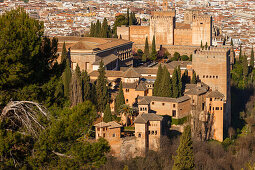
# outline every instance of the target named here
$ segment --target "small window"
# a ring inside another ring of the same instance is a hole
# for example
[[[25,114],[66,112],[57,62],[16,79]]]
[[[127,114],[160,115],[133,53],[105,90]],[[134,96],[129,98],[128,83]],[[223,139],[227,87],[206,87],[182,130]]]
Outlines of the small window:
[[[208,78],[208,75],[205,77]]]
[[[210,78],[212,77],[211,75]]]
[[[212,98],[210,98],[210,101],[212,101]]]
[[[215,110],[219,110],[219,107],[216,107]]]
[[[205,78],[205,75],[203,75],[203,78]]]
[[[157,131],[155,131],[155,135],[157,135]]]
[[[149,136],[150,135],[150,131],[148,131]]]
[[[124,90],[127,92],[129,92],[129,89]]]
[[[218,79],[218,76],[216,76],[216,79]]]
[[[105,137],[105,133],[103,133],[103,137]]]
[[[212,77],[215,78],[215,76]]]
[[[211,105],[209,109],[211,112]]]
[[[222,111],[222,106],[221,109]]]
[[[126,99],[126,103],[128,103],[128,99]]]
[[[162,106],[166,105],[164,104],[166,103],[162,103]]]
[[[142,108],[140,108],[140,111],[142,111]]]
[[[172,117],[176,117],[176,110],[172,110]]]
[[[103,131],[105,131],[105,128],[103,128]]]
[[[147,108],[145,108],[145,111],[147,111]]]
[[[154,135],[154,131],[152,131],[151,134]]]
[[[213,109],[214,111],[214,106]]]
[[[173,108],[175,108],[175,104],[173,104]]]
[[[141,138],[141,133],[138,133],[138,137]]]
[[[154,102],[152,102],[152,105],[154,105]]]
[[[98,136],[99,138],[99,134],[98,132]]]
[[[199,23],[202,24],[204,23]]]
[[[111,136],[114,137],[115,137],[115,133]]]
[[[97,128],[97,131],[100,131],[100,128]]]

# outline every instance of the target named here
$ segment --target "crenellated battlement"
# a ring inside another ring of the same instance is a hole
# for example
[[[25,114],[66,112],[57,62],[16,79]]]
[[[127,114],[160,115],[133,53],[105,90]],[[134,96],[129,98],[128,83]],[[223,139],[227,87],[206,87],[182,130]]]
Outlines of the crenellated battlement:
[[[195,51],[194,54],[199,55],[215,56],[218,55],[216,56],[224,55],[222,56],[226,55],[226,54],[229,49],[228,47],[208,47],[207,49],[203,49],[199,48],[201,49]]]

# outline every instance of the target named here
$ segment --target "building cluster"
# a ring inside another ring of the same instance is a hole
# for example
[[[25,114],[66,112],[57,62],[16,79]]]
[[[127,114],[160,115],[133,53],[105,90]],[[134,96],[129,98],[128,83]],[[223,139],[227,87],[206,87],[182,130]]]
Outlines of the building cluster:
[[[116,16],[127,12],[127,7],[129,7],[131,12],[135,12],[136,16],[141,23],[142,26],[148,26],[151,22],[151,14],[155,11],[163,8],[162,0],[148,1],[149,0],[137,1],[122,1],[112,0],[100,1],[96,0],[92,1],[74,1],[36,0],[31,0],[26,3],[22,1],[16,1],[6,0],[0,4],[0,14],[8,10],[19,7],[23,7],[31,16],[39,19],[45,23],[45,35],[50,36],[84,35],[89,31],[91,22],[96,22],[97,18],[102,22],[105,16],[112,27]],[[186,28],[186,26],[178,25],[184,21],[186,11],[193,9],[206,13],[212,16],[213,23],[212,34],[212,44],[219,46],[225,43],[230,44],[232,38],[237,56],[239,52],[238,46],[241,42],[243,45],[243,49],[248,54],[255,42],[254,14],[255,2],[250,0],[208,0],[204,1],[194,0],[186,0],[182,1],[176,0],[172,0],[167,3],[170,8],[175,8],[176,12],[176,28]],[[180,30],[176,30],[177,32],[183,32]],[[189,36],[187,32],[185,33]]]

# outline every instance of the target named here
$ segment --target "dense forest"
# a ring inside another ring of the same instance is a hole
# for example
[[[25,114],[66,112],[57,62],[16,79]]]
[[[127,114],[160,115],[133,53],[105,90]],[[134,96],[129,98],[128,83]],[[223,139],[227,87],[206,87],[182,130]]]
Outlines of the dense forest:
[[[70,53],[64,44],[61,56],[57,55],[58,39],[43,36],[44,30],[43,23],[29,17],[23,9],[16,9],[0,16],[0,127],[0,169],[108,169],[211,169],[255,169],[255,116],[254,71],[252,61],[248,68],[247,56],[241,54],[232,71],[232,126],[229,130],[228,137],[221,143],[214,141],[203,142],[192,140],[190,128],[186,127],[182,135],[172,135],[164,137],[162,148],[159,152],[150,151],[145,157],[132,158],[125,160],[118,160],[109,155],[110,147],[107,141],[103,139],[96,141],[94,139],[93,123],[98,117],[98,111],[108,113],[106,122],[115,119],[109,113],[109,97],[106,77],[102,61],[100,64],[98,80],[94,83],[90,83],[90,78],[87,72],[81,72],[78,66],[74,72],[70,68]],[[160,84],[154,95],[161,96],[166,94],[177,97],[182,94],[182,82],[179,75],[180,71],[176,68],[173,82],[175,90],[162,93]],[[123,105],[123,93],[118,93],[116,107]],[[61,57],[61,63],[56,62],[57,57]],[[168,74],[163,67],[159,70]],[[251,57],[254,64],[253,51]]]

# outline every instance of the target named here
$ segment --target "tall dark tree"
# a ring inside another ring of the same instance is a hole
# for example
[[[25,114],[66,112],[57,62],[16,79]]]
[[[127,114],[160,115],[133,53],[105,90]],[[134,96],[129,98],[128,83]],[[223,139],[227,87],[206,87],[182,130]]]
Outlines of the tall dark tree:
[[[146,37],[145,43],[144,54],[142,58],[143,61],[146,61],[149,55],[149,50],[148,37]]]
[[[159,92],[159,96],[164,97],[172,97],[173,93],[172,95],[172,85],[169,72],[168,71],[166,67],[167,66],[164,66],[163,71],[163,76],[161,84],[160,88],[161,87]]]
[[[152,45],[151,54],[151,58],[152,60],[156,60],[157,58],[156,44],[155,39],[155,35],[153,36]]]
[[[78,65],[77,66],[74,73],[72,74],[72,78],[70,86],[70,97],[71,107],[76,106],[78,104],[83,102],[82,95],[82,91],[81,74],[80,69]]]
[[[248,76],[248,70],[249,72],[248,68],[248,64],[247,57],[244,53],[243,58],[243,62],[242,60],[243,68],[243,76],[246,77]]]
[[[108,23],[106,18],[104,18],[102,25],[101,33],[101,37],[106,38],[108,38],[109,34],[108,29]]]
[[[129,8],[127,8],[127,12],[126,16],[127,20],[127,24],[128,26],[133,24],[131,23],[130,22],[130,17]]]
[[[200,48],[204,49],[203,48],[203,43],[201,39],[201,43]]]
[[[195,168],[194,158],[193,147],[193,143],[191,137],[191,130],[190,126],[186,126],[184,131],[180,139],[180,142],[179,146],[177,150],[177,156],[174,157],[174,163],[173,170],[190,170]]]
[[[176,98],[179,96],[179,92],[178,79],[178,73],[176,68],[175,68],[172,76],[172,80],[173,92],[173,97]]]
[[[116,95],[115,104],[115,113],[119,113],[120,106],[124,104],[125,104],[125,100],[123,91],[122,82],[120,82],[120,86],[119,89],[117,97]]]
[[[188,71],[189,70],[185,70],[184,74],[182,76],[182,93],[184,91],[185,87],[185,85],[189,82]]]
[[[153,96],[159,96],[159,92],[161,88],[162,79],[163,77],[163,70],[161,64],[160,64],[158,68],[157,75],[154,85],[153,92]]]
[[[231,45],[233,48],[233,39],[231,37]]]
[[[111,112],[110,105],[108,102],[104,111],[104,114],[103,121],[107,123],[108,122],[112,121],[112,116]]]
[[[66,64],[65,69],[62,76],[64,88],[64,93],[65,97],[69,97],[70,93],[70,86],[72,75],[70,67],[70,61],[68,57],[66,60]]]
[[[90,37],[95,37],[96,28],[94,23],[92,22],[91,21],[90,32]]]
[[[180,66],[177,67],[177,71],[178,75],[177,73],[178,77],[178,97],[181,97],[182,95],[182,88],[183,90],[182,80]]]
[[[253,45],[252,47],[250,61],[250,65],[251,69],[254,69],[254,54]]]
[[[239,57],[239,61],[243,62],[242,61],[242,45],[240,43],[240,48]]]
[[[101,35],[101,23],[98,19],[95,26],[95,33],[94,37],[100,37]]]
[[[90,77],[87,72],[88,71],[84,71],[84,73],[83,71],[81,76],[82,80],[82,91],[83,101],[89,100],[93,102],[92,99],[92,90],[90,82]]]
[[[67,57],[67,52],[65,42],[63,44],[61,58],[61,62],[62,64],[64,60],[65,61]]]
[[[208,43],[206,41],[205,48],[206,50],[208,47]]]
[[[191,82],[191,84],[196,84],[197,82],[196,72],[194,70],[193,72]]]
[[[108,89],[107,84],[107,80],[105,74],[105,68],[102,60],[100,63],[99,70],[98,68],[99,75],[97,79],[96,86],[97,101],[97,105],[98,111],[99,111],[103,112],[109,100]]]
[[[37,67],[36,63],[46,59],[40,57],[40,47],[42,43],[42,37],[44,29],[43,23],[29,17],[29,15],[23,9],[19,8],[15,10],[6,11],[6,13],[0,16],[0,36],[1,34],[0,43],[0,89],[5,89],[7,88],[21,86],[25,84],[30,81],[38,80],[41,77],[37,77],[37,71],[41,69]]]

